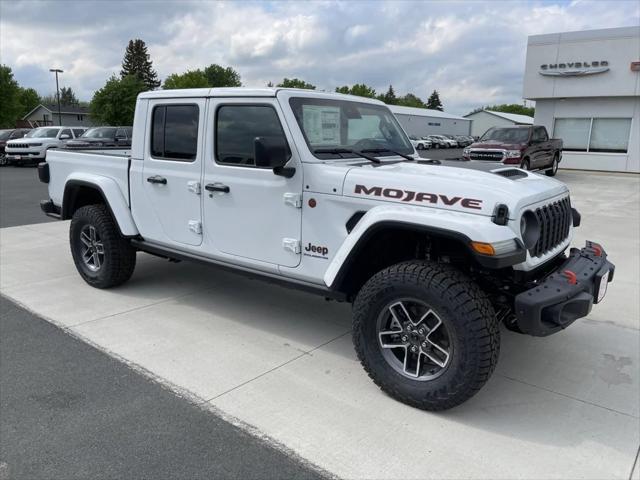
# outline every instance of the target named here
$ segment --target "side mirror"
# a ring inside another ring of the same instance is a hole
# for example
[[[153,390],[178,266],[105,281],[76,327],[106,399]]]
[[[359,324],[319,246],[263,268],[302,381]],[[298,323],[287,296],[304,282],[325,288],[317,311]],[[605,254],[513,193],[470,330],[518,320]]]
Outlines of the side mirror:
[[[254,151],[255,165],[258,167],[273,169],[274,174],[290,178],[295,174],[295,168],[285,167],[290,157],[290,152],[287,144],[285,138],[278,138],[256,137],[254,140]]]
[[[63,134],[59,137],[61,141],[62,140],[67,140],[71,138],[71,136],[67,134]]]

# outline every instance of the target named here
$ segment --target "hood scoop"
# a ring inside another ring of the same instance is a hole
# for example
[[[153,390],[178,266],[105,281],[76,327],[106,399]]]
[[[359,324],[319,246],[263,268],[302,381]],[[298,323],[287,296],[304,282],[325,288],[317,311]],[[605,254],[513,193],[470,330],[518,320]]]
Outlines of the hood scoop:
[[[494,173],[501,176],[515,180],[522,178],[527,178],[529,175],[525,172],[521,170],[517,169],[506,169],[502,170],[492,172]]]

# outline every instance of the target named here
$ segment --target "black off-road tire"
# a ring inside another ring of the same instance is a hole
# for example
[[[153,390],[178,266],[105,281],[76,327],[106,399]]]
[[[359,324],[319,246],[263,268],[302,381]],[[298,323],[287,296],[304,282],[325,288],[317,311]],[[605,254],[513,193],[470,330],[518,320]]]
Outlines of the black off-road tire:
[[[463,273],[449,266],[425,261],[409,261],[392,266],[374,275],[362,288],[355,300],[353,307],[353,341],[358,356],[366,372],[380,388],[394,398],[408,405],[430,411],[446,410],[461,404],[477,393],[490,377],[498,361],[500,340],[500,330],[492,305],[483,291]],[[451,359],[440,375],[432,379],[420,381],[408,378],[395,370],[384,357],[378,341],[377,318],[389,303],[407,297],[417,298],[426,303],[438,314],[449,332],[453,347]]]
[[[115,222],[107,208],[103,203],[81,207],[75,212],[72,218],[70,228],[70,246],[75,265],[79,273],[88,284],[94,287],[104,289],[120,285],[130,279],[134,271],[136,263],[136,251],[127,239],[122,237]],[[82,251],[81,232],[85,226],[93,226],[98,234],[102,244],[104,253],[100,268],[93,272],[82,259]]]
[[[546,170],[545,173],[548,176],[552,177],[556,175],[558,168],[559,162],[559,158],[558,154],[554,154],[553,161],[550,169]]]

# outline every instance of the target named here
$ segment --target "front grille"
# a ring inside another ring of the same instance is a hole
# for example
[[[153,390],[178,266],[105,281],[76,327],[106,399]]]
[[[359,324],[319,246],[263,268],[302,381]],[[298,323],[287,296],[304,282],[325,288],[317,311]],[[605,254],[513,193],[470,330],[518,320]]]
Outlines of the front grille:
[[[569,234],[572,221],[571,205],[569,196],[558,201],[538,208],[534,212],[540,224],[540,238],[532,250],[531,256],[539,257],[552,250],[566,240]]]
[[[499,151],[492,151],[476,150],[478,151],[471,150],[468,157],[472,160],[497,161],[503,161],[503,152]]]
[[[31,147],[31,145],[24,143],[12,143],[14,144],[7,145],[7,148],[13,149],[14,148],[20,148],[22,149]]]

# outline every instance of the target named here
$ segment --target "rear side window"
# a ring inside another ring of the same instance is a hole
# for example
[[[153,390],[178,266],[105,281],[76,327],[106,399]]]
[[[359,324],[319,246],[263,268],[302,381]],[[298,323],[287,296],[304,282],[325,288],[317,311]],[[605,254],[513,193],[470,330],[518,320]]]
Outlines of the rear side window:
[[[216,119],[216,162],[221,164],[250,167],[255,166],[254,149],[254,138],[263,137],[267,142],[283,144],[288,151],[290,151],[278,116],[273,107],[266,105],[225,105],[218,108]]]
[[[154,108],[152,116],[151,135],[151,153],[153,157],[170,160],[183,161],[193,161],[196,157],[197,149],[199,114],[199,109],[197,105],[161,105]]]
[[[74,134],[76,138],[81,136],[84,132],[86,130],[82,129],[73,129]]]
[[[73,138],[72,133],[70,129],[64,129],[60,134],[59,138],[63,136],[63,135],[67,135],[69,138]]]

